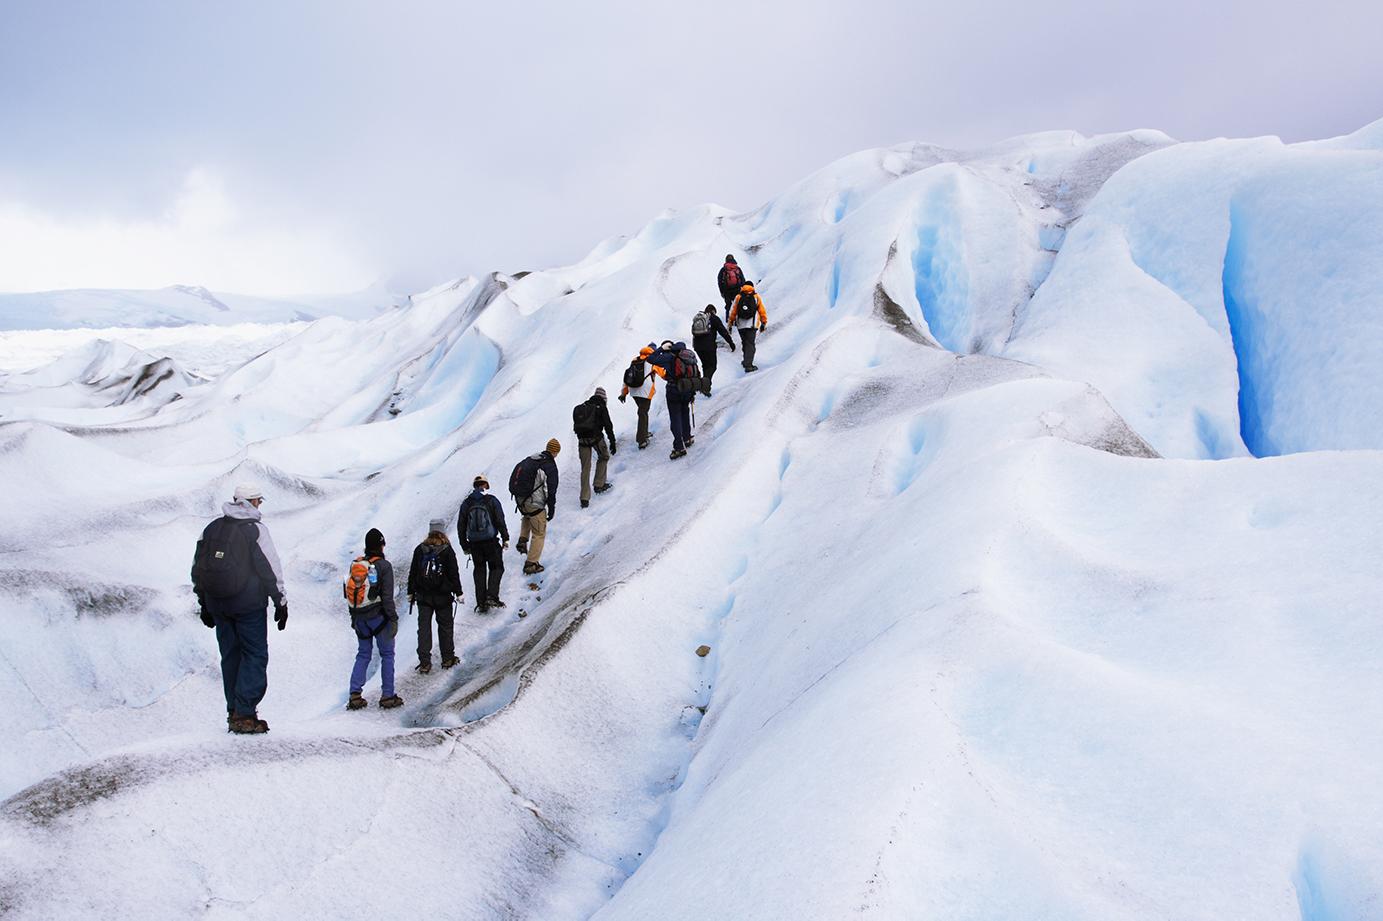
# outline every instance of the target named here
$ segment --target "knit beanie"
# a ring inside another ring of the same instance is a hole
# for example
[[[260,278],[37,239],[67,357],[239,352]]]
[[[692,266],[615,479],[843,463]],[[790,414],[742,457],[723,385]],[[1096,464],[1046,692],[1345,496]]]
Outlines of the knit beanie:
[[[594,392],[594,396],[598,397],[603,401],[607,399],[607,395],[605,390],[601,387],[597,387]]]
[[[432,519],[429,523],[429,533],[434,532],[445,533],[446,531],[447,523],[445,519]]]
[[[367,556],[382,556],[385,543],[384,535],[376,528],[371,528],[367,533],[365,537],[365,552]]]
[[[546,449],[547,453],[555,456],[560,452],[561,448],[560,442],[556,438],[552,438],[547,442]]]

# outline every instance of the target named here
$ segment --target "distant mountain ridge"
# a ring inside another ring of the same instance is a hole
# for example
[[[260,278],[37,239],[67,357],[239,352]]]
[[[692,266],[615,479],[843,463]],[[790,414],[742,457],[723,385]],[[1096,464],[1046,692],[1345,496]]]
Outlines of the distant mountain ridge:
[[[174,285],[166,288],[149,290],[111,289],[78,289],[23,293],[0,293],[0,330],[63,329],[133,327],[161,327],[309,321],[328,316],[341,316],[354,319],[371,317],[398,304],[399,298],[378,285],[350,294],[281,299],[217,292],[195,285]]]

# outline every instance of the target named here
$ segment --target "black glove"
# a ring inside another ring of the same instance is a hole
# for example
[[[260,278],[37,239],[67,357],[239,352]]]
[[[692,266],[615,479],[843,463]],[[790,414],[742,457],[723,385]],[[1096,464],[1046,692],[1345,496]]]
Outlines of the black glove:
[[[397,637],[399,624],[397,617],[390,620],[385,632],[391,638]]]
[[[213,616],[204,608],[200,608],[199,615],[201,621],[207,628],[215,628],[215,622]]]
[[[611,438],[609,444],[610,452],[613,456],[617,451],[617,444],[615,439]]]
[[[734,343],[730,341],[729,346],[729,347],[732,352],[732,353],[736,351],[736,347]]]
[[[622,393],[618,398],[619,402],[625,403],[627,399],[627,395]]]
[[[766,331],[767,323],[765,322],[760,324],[759,331],[761,333]]]
[[[555,509],[549,509],[547,516],[547,521],[550,522],[554,519],[555,515]]]
[[[288,608],[286,602],[281,602],[276,605],[274,618],[277,625],[277,630],[282,631],[285,629],[288,618]]]

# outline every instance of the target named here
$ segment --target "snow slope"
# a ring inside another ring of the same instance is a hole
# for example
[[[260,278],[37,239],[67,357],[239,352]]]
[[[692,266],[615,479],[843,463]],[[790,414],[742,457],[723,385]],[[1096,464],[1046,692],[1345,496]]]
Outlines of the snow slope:
[[[1257,460],[1239,435],[1240,339],[1182,315],[1214,306],[1200,229],[1226,200],[1197,185],[1251,172],[1322,228],[1342,202],[1372,195],[1367,139],[1285,148],[1287,159],[1343,154],[1320,182],[1350,194],[1291,197],[1295,173],[1257,172],[1263,142],[1185,146],[1146,132],[1101,138],[1041,134],[970,154],[911,144],[843,159],[745,216],[710,207],[660,217],[634,236],[605,241],[577,266],[446,284],[370,321],[323,320],[175,400],[114,422],[109,405],[64,405],[47,375],[0,378],[25,419],[0,423],[0,476],[27,486],[10,498],[0,552],[14,602],[0,667],[15,743],[0,764],[0,901],[13,917],[373,917],[430,912],[466,918],[756,918],[1373,919],[1383,910],[1383,800],[1374,781],[1383,751],[1382,584],[1370,553],[1383,532],[1383,454],[1349,440],[1355,415],[1377,422],[1377,362],[1327,362],[1334,398],[1290,409],[1316,344],[1302,334],[1257,389],[1274,399],[1259,430],[1310,450]],[[343,710],[353,645],[335,583],[368,526],[381,527],[398,564],[437,514],[452,516],[477,471],[501,483],[513,462],[556,434],[564,479],[541,579],[525,580],[510,550],[503,614],[458,614],[459,667],[423,677],[409,670],[411,614],[400,630],[402,711]],[[622,448],[611,461],[615,489],[580,511],[568,410],[599,384],[609,389],[642,343],[682,335],[728,250],[761,282],[770,322],[753,376],[722,349],[714,397],[696,401],[698,439],[687,459],[669,462],[665,410],[656,403],[654,448],[633,450],[633,406],[612,405]],[[225,735],[214,641],[193,616],[186,576],[195,537],[239,479],[266,483],[266,517],[288,567],[290,625],[272,634],[267,737]],[[1184,261],[1163,243],[1164,292],[1128,288],[1138,276],[1098,241],[1128,227],[1155,226],[1172,193],[1191,211]],[[1374,270],[1360,225],[1311,236],[1295,291],[1354,290]],[[1239,296],[1283,329],[1307,330],[1310,304],[1261,287],[1260,240],[1247,236]],[[1356,344],[1378,312],[1329,310],[1315,335]],[[1094,313],[1100,302],[1130,316],[1159,305],[1145,327]]]

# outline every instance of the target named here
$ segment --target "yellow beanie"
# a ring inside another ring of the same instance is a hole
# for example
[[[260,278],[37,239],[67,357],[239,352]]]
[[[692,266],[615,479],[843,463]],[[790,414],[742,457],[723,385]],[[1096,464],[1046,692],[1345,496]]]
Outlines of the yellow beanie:
[[[550,438],[546,446],[546,451],[550,454],[554,456],[560,452],[561,448],[560,442],[555,438]]]

